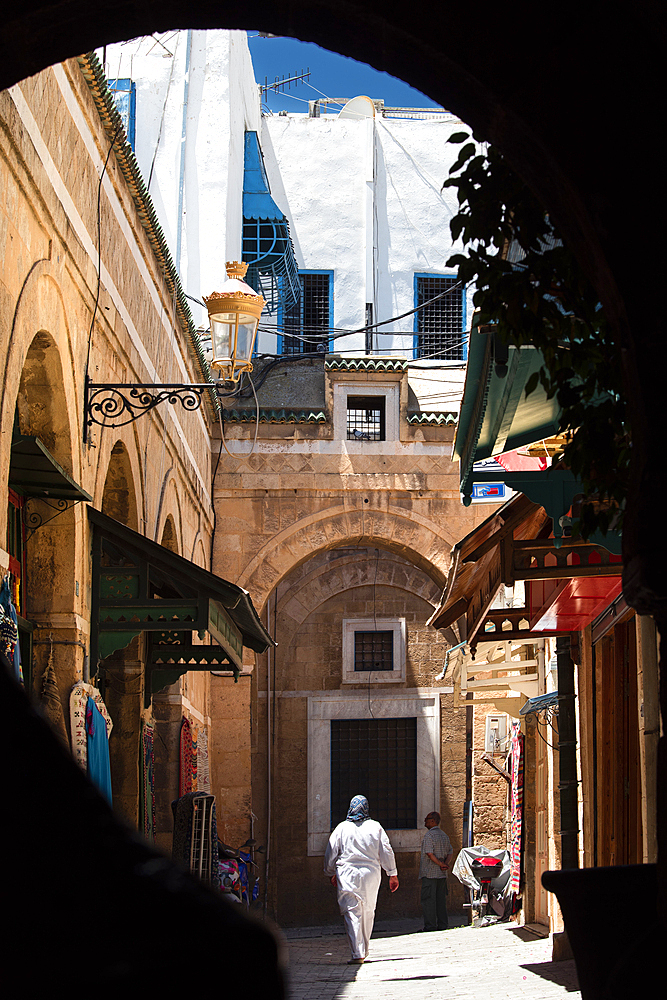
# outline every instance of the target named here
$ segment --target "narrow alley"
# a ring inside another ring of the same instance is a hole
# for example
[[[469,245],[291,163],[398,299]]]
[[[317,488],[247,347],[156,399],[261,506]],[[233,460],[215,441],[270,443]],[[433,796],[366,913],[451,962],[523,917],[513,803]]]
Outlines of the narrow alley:
[[[363,966],[347,966],[349,950],[343,933],[304,937],[313,930],[299,929],[286,932],[290,969],[289,997],[294,1000],[411,1000],[418,997],[422,1000],[472,1000],[514,998],[525,1000],[555,1000],[562,997],[581,998],[574,961],[551,962],[551,940],[534,936],[529,930],[510,923],[485,928],[459,927],[429,934],[416,933],[410,921],[402,921],[400,931],[377,931],[373,937],[370,957]]]

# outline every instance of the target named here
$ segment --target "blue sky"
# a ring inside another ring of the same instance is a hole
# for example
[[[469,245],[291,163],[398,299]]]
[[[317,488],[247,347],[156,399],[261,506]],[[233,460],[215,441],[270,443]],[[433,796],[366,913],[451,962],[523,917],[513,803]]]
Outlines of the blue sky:
[[[311,75],[308,83],[294,84],[283,94],[270,94],[267,104],[272,112],[283,110],[307,112],[308,102],[324,95],[335,98],[344,97],[350,98],[363,94],[375,99],[380,98],[389,106],[414,107],[434,107],[433,101],[407,84],[386,73],[378,71],[365,64],[322,48],[315,44],[282,37],[260,38],[257,31],[248,30],[248,38],[257,82],[262,85],[266,76],[270,84],[277,77],[286,77],[310,70]]]

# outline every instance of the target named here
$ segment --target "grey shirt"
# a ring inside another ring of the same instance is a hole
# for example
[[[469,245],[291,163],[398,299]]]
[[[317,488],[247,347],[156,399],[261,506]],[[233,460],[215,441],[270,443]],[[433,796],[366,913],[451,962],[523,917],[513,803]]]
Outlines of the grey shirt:
[[[419,878],[445,879],[447,874],[426,855],[431,852],[438,859],[444,861],[452,851],[451,843],[446,833],[437,826],[426,831],[422,842]]]

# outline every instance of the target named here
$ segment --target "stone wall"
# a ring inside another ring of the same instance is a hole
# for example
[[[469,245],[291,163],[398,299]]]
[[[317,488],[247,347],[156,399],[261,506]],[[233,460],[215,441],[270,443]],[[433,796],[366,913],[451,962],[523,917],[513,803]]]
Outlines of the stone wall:
[[[335,896],[322,872],[323,850],[309,851],[308,826],[313,810],[308,781],[315,763],[309,753],[308,698],[321,692],[339,692],[341,698],[358,696],[358,718],[373,718],[373,703],[380,712],[380,697],[399,698],[432,689],[439,702],[440,717],[437,731],[439,767],[438,796],[443,826],[459,851],[465,783],[465,709],[453,709],[453,696],[434,680],[441,668],[447,643],[424,624],[439,590],[422,572],[393,553],[361,547],[330,550],[313,557],[289,574],[277,589],[277,609],[271,608],[278,648],[270,665],[270,727],[267,721],[267,664],[265,656],[254,674],[256,723],[253,727],[253,811],[258,816],[257,832],[262,843],[266,843],[267,805],[267,741],[271,740],[271,829],[269,895],[271,909],[282,926],[327,924],[338,920]],[[404,617],[407,626],[406,675],[402,683],[343,684],[342,677],[343,619],[367,619],[373,628],[373,614],[380,618]],[[396,848],[401,890],[392,897],[384,885],[378,904],[378,918],[419,915],[418,851]],[[462,901],[458,883],[452,882],[452,908],[459,909]],[[390,838],[397,844],[397,834],[390,830]],[[416,817],[420,828],[424,817]]]
[[[84,444],[84,379],[125,384],[201,380],[194,342],[178,314],[171,279],[146,227],[146,213],[121,168],[122,136],[117,136],[115,151],[100,108],[77,60],[69,60],[0,93],[0,362],[3,374],[0,390],[0,464],[6,493],[13,432],[39,437],[65,472],[91,496],[93,506],[201,565],[209,564],[211,536],[209,413],[163,407],[122,428],[94,428]],[[91,607],[90,531],[84,502],[60,514],[42,500],[27,500],[26,517],[37,514],[46,523],[27,538],[20,614],[33,625],[33,661],[25,664],[33,695],[38,696],[45,665],[52,661],[65,716],[69,718],[69,691],[88,667]],[[139,725],[153,717],[144,707],[142,643],[136,641],[105,663],[107,696],[115,723],[111,738],[112,778],[118,809],[132,823],[138,820]],[[177,795],[177,732],[184,705],[179,703],[169,736],[168,761],[158,761],[157,781],[167,797]],[[206,716],[207,674],[191,682],[190,702],[198,716]],[[0,569],[7,570],[7,504],[0,505]],[[166,846],[172,828],[168,801],[157,810]],[[181,684],[164,695],[182,700]],[[91,675],[101,679],[96,664],[90,664]],[[98,248],[102,265],[98,283]]]

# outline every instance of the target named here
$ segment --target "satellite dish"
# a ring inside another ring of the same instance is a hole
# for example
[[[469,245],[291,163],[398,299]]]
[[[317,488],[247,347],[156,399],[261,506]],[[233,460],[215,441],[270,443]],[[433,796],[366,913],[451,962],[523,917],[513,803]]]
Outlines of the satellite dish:
[[[372,100],[366,96],[358,96],[349,100],[340,112],[338,117],[344,119],[350,119],[357,120],[375,117],[375,106]]]

